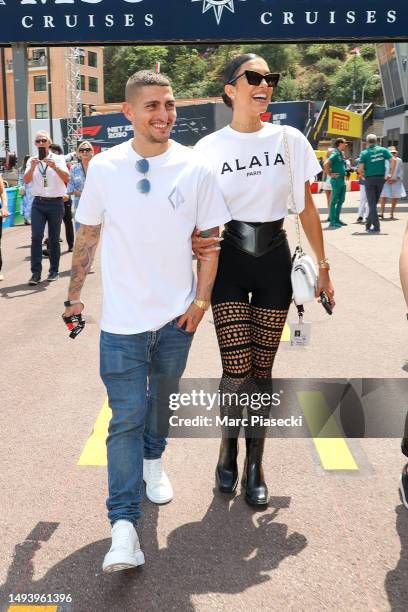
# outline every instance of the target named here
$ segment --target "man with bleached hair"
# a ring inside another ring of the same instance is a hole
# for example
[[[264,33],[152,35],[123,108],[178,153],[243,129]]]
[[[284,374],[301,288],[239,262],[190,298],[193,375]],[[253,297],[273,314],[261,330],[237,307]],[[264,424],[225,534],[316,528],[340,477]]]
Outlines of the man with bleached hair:
[[[366,231],[370,233],[380,233],[380,227],[377,206],[386,179],[391,179],[395,169],[396,161],[388,149],[378,145],[376,134],[368,134],[366,139],[367,143],[367,148],[361,153],[358,171],[361,179],[365,179],[365,185],[369,211],[366,221]],[[390,165],[389,172],[386,177],[386,161],[390,159]]]

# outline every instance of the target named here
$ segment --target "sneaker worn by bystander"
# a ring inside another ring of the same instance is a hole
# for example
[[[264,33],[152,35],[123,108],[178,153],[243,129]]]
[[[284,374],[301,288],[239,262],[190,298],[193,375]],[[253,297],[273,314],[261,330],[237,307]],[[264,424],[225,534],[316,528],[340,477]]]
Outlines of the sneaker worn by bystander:
[[[28,282],[29,285],[37,285],[41,280],[41,279],[40,275],[34,273]]]

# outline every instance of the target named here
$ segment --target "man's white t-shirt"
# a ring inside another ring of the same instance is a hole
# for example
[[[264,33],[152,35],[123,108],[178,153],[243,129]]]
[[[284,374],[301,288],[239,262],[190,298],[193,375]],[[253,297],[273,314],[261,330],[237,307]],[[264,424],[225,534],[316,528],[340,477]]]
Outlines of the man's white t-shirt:
[[[33,173],[31,192],[33,196],[50,198],[57,197],[63,197],[66,193],[66,186],[64,182],[52,168],[47,167],[44,161],[40,161]],[[63,156],[57,155],[50,152],[47,158],[54,160],[58,168],[66,172],[69,172]],[[30,170],[33,157],[30,157],[27,162],[25,172]],[[41,171],[44,173],[47,180],[47,187],[44,186],[44,176]]]
[[[174,142],[164,154],[148,158],[149,170],[144,176],[136,170],[136,162],[142,158],[134,151],[130,140],[95,156],[89,164],[86,181],[75,217],[80,224],[97,225],[103,223],[101,260],[103,291],[102,330],[118,334],[135,334],[158,328],[184,313],[194,299],[196,283],[192,267],[191,235],[196,227],[203,231],[223,224],[231,219],[211,168],[198,153]],[[147,196],[138,192],[136,185],[144,177],[150,182],[151,190]]]
[[[265,123],[262,129],[254,133],[241,133],[228,126],[203,138],[196,144],[195,149],[211,160],[225,200],[233,219],[248,222],[267,222],[284,218],[288,213],[288,202],[290,198],[290,186],[289,171],[286,157],[282,126]],[[305,182],[314,180],[315,176],[321,172],[321,167],[309,142],[300,131],[290,126],[286,126],[293,180],[295,206],[298,213],[302,212],[305,205]]]

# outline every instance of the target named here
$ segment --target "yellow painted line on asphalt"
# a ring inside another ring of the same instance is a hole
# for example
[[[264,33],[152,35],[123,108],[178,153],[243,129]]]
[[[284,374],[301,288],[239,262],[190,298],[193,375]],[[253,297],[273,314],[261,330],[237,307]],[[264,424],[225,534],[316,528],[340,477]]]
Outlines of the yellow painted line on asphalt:
[[[346,441],[342,436],[339,428],[335,419],[326,403],[324,396],[321,392],[299,392],[298,398],[310,431],[313,437],[313,441],[321,462],[324,469],[330,471],[341,470],[350,471],[354,471],[359,469],[357,464],[348,446]]]
[[[108,433],[108,425],[111,418],[111,410],[108,404],[108,398],[106,398],[103,406],[96,420],[92,433],[86,444],[78,461],[78,465],[85,466],[107,466],[106,439]]]
[[[7,612],[57,612],[59,606],[55,605],[39,605],[32,604],[28,605],[10,605]]]

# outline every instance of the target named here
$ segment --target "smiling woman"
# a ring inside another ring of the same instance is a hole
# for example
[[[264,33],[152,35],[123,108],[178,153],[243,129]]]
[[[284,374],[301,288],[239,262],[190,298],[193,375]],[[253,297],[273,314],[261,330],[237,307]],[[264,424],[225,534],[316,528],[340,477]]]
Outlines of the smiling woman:
[[[334,307],[334,291],[330,281],[319,216],[310,193],[309,183],[321,170],[311,146],[301,132],[286,125],[286,138],[282,126],[262,122],[261,116],[267,109],[280,76],[271,72],[266,61],[254,54],[244,54],[233,59],[225,68],[223,74],[224,91],[223,100],[233,111],[231,125],[202,139],[195,147],[212,162],[232,218],[225,226],[217,276],[212,296],[212,305],[223,370],[220,389],[225,394],[240,398],[244,395],[265,393],[272,397],[272,369],[292,297],[291,276],[291,255],[283,225],[288,212],[287,203],[291,188],[288,159],[295,170],[293,193],[294,204],[320,265],[318,292],[324,291]],[[244,421],[247,453],[242,482],[247,502],[257,507],[268,502],[268,490],[263,476],[262,461],[267,419],[270,405],[258,410],[248,407],[248,427]],[[216,470],[216,481],[220,492],[234,491],[238,481],[237,455],[242,403],[239,399],[221,407],[221,416],[239,425],[223,427],[219,458]],[[196,256],[205,257],[198,238],[194,245]]]

